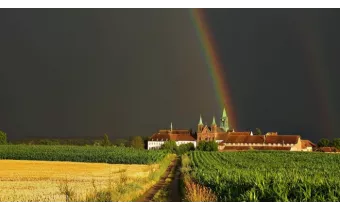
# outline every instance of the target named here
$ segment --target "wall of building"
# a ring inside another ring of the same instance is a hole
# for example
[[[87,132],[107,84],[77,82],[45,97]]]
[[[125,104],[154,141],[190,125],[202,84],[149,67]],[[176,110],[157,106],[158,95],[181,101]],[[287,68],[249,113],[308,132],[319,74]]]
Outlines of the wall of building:
[[[296,144],[291,147],[291,151],[302,151],[301,139],[299,137],[297,144]]]
[[[148,141],[147,149],[149,150],[152,149],[160,149],[160,147],[166,142],[164,141]]]
[[[148,141],[147,149],[149,150],[152,149],[160,149],[161,147],[165,142],[166,141]],[[176,145],[178,146],[184,144],[193,143],[195,148],[196,148],[197,144],[196,141],[188,141],[190,140],[186,141],[184,140],[182,141],[176,141]]]
[[[195,148],[196,148],[196,141],[187,141],[183,140],[185,141],[176,141],[176,145],[178,146],[184,144],[193,143]]]

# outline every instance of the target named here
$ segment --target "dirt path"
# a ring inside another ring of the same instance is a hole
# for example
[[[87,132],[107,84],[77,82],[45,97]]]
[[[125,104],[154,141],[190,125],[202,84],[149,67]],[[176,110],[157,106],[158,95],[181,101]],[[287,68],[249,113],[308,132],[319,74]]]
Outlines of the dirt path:
[[[178,163],[176,168],[175,175],[175,176],[171,183],[169,187],[169,201],[174,202],[181,202],[180,189],[179,183],[180,179],[180,168]]]
[[[152,200],[158,191],[167,187],[169,187],[169,196],[168,200],[176,202],[181,201],[179,193],[179,182],[180,172],[178,167],[177,167],[179,160],[177,156],[171,163],[168,167],[165,173],[158,182],[145,193],[137,202],[152,202]],[[171,175],[172,169],[173,171],[176,167],[176,171],[175,176],[170,184],[166,182],[166,179]]]

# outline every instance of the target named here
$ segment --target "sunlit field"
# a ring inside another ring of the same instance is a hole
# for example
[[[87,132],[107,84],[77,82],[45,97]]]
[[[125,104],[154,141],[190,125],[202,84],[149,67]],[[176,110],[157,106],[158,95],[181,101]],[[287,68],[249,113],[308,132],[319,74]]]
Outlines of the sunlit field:
[[[31,160],[54,161],[86,162],[101,163],[124,164],[152,164],[161,161],[167,154],[167,152],[160,150],[142,150],[129,147],[107,147],[85,146],[56,145],[52,146],[48,145],[0,145],[0,159],[21,160]]]
[[[340,194],[340,155],[308,152],[280,152],[274,151],[224,152],[195,152],[189,153],[187,167],[192,178],[199,184],[208,187],[217,197],[217,201],[309,201],[334,201],[339,202]]]
[[[69,162],[47,161],[6,160],[0,160],[0,201],[130,201],[141,195],[150,187],[154,184],[157,177],[156,172],[160,171],[160,164],[144,165],[134,165],[95,163],[83,163]]]

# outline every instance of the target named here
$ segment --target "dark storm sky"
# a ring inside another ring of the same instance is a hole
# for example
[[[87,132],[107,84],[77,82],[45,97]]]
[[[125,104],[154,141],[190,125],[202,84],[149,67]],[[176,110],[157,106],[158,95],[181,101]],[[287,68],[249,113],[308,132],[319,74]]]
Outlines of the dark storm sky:
[[[175,128],[196,128],[200,112],[203,116],[203,121],[210,124],[214,113],[218,118],[221,113],[211,78],[188,9],[1,9],[0,17],[0,129],[6,132],[10,139],[32,136],[96,136],[108,133],[111,138],[124,137],[132,135],[150,135],[158,129],[168,127],[171,121]],[[288,134],[299,134],[314,141],[322,137],[340,137],[338,108],[340,104],[338,89],[340,46],[340,9],[210,9],[205,12],[224,70],[224,79],[228,82],[239,130],[260,128],[264,131],[275,131]]]

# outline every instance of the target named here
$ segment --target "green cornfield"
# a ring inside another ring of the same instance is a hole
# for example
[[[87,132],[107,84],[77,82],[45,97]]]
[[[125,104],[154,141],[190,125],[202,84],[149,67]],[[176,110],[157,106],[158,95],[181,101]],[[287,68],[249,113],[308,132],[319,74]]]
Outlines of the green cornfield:
[[[58,161],[88,162],[104,163],[121,164],[149,164],[158,162],[164,158],[167,153],[161,150],[154,150],[150,151],[146,150],[140,150],[132,148],[122,147],[117,147],[73,146],[58,146],[36,145],[0,145],[0,159],[27,160],[35,160]]]
[[[227,152],[200,152],[196,151],[189,153],[190,163],[190,174],[194,181],[211,189],[216,195],[219,201],[279,201],[283,202],[290,201],[299,202],[322,201],[340,201],[340,154],[331,154],[308,152],[290,152],[268,151]]]

